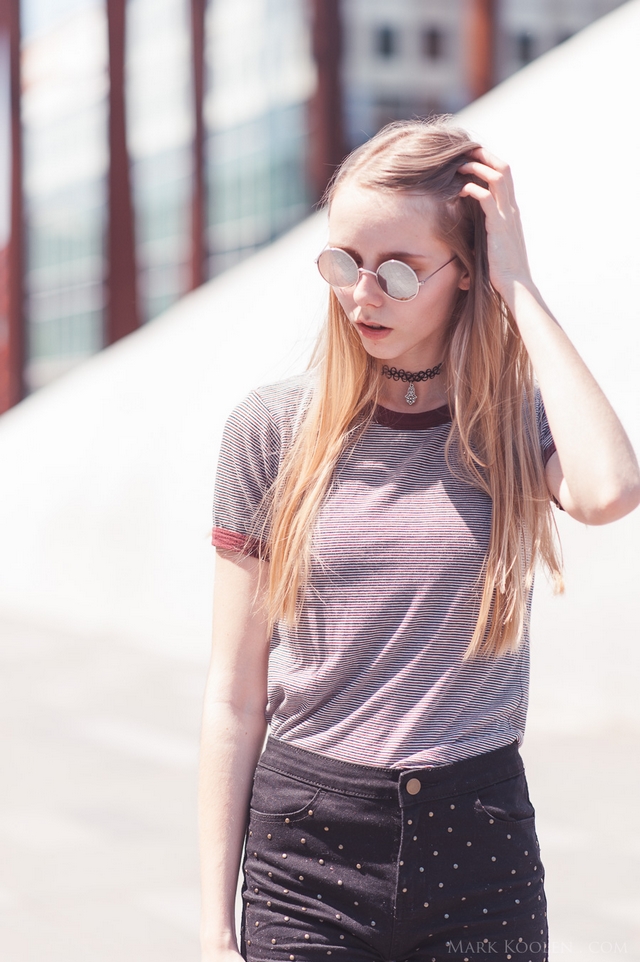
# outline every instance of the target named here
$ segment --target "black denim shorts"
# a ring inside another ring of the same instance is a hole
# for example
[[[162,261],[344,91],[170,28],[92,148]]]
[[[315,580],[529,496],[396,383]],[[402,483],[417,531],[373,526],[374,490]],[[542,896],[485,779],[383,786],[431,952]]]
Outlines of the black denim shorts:
[[[548,937],[544,873],[522,759],[516,742],[493,751],[442,766],[406,770],[373,767],[338,761],[269,736],[254,777],[243,862],[241,953],[248,962],[328,962],[383,962],[441,962],[445,959],[472,962],[478,957],[539,962],[546,961]]]

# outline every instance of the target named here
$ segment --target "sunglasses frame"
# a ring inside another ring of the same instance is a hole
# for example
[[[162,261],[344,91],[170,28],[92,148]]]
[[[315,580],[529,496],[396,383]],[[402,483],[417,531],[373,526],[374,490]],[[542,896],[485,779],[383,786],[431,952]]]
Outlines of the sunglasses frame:
[[[359,281],[361,274],[368,274],[374,276],[383,294],[393,300],[400,303],[406,303],[415,299],[418,295],[422,286],[432,277],[454,260],[456,259],[457,255],[453,255],[447,262],[427,276],[424,280],[420,281],[414,269],[404,262],[393,258],[385,261],[379,265],[377,271],[373,271],[359,267],[351,254],[341,248],[326,246],[315,259],[315,263],[322,278],[333,287],[337,287],[341,290],[356,286]],[[358,273],[358,277],[352,284],[346,285],[332,285],[326,279],[320,270],[319,259],[326,251],[336,251],[347,256],[352,262]],[[385,264],[401,264],[414,275],[417,286],[416,292],[408,298],[402,298],[394,296],[385,291],[380,281],[379,272]]]

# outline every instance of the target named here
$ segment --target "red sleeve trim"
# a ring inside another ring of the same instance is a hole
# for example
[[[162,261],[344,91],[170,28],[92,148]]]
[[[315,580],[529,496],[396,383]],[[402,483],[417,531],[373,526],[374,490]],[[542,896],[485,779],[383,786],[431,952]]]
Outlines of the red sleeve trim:
[[[557,451],[556,447],[555,442],[552,441],[550,445],[545,448],[542,453],[543,455],[543,462],[545,467],[553,454]]]
[[[219,527],[212,528],[212,537],[211,542],[214,547],[229,550],[237,551],[243,554],[255,557],[260,557],[260,545],[259,541],[246,535]]]

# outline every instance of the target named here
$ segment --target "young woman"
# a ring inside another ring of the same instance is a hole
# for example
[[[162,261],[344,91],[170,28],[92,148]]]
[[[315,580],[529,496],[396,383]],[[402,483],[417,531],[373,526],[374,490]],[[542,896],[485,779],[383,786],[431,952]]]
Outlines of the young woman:
[[[472,959],[478,955],[545,962],[548,936],[543,868],[521,755],[528,693],[528,622],[534,567],[540,561],[562,586],[551,502],[585,524],[603,524],[624,516],[640,502],[639,466],[621,424],[565,333],[548,311],[531,277],[509,168],[447,120],[391,124],[345,160],[328,190],[329,240],[316,263],[330,286],[328,320],[308,373],[252,391],[230,416],[224,432],[216,484],[213,543],[217,546],[213,648],[203,716],[200,801],[203,893],[202,945],[204,962],[271,960],[296,962]],[[234,921],[235,887],[245,842],[242,932],[239,952]]]

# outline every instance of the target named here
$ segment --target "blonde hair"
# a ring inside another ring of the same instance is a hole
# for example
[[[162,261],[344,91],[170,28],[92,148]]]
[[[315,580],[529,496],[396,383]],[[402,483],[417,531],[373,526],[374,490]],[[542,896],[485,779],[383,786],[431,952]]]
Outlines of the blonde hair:
[[[537,562],[541,561],[562,591],[561,567],[536,424],[533,370],[519,331],[505,302],[490,284],[484,216],[478,201],[457,195],[468,178],[456,172],[468,152],[479,145],[445,116],[431,120],[392,123],[346,158],[328,187],[325,199],[329,207],[336,190],[348,180],[378,190],[427,194],[438,201],[440,234],[472,278],[469,291],[459,290],[451,315],[443,361],[452,422],[445,452],[450,469],[490,496],[492,507],[490,539],[483,571],[477,623],[463,660],[500,654],[518,648],[527,619],[527,600]],[[338,458],[361,435],[371,421],[379,393],[380,373],[378,361],[369,356],[331,289],[327,321],[310,362],[317,375],[311,400],[271,491],[268,512],[269,586],[267,604],[269,622],[296,623],[310,574],[312,527],[328,490]]]

